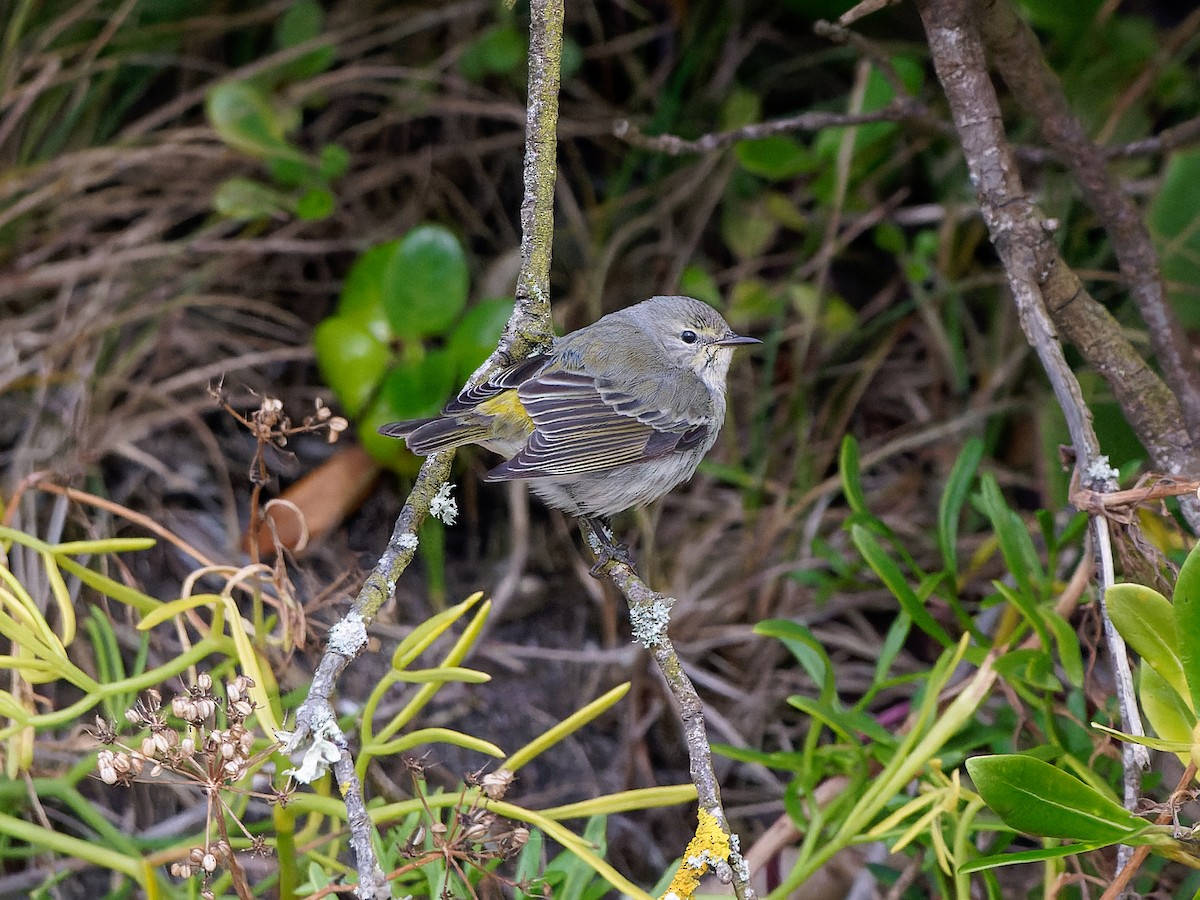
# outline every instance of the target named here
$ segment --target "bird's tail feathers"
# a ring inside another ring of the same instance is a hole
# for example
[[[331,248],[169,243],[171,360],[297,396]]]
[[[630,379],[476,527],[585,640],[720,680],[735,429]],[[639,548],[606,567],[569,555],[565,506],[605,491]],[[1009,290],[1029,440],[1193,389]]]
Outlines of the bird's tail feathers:
[[[421,427],[436,420],[433,418],[422,418],[424,419],[406,420],[389,423],[379,427],[378,433],[385,436],[397,438],[406,438],[415,431]]]
[[[481,425],[463,422],[452,417],[442,417],[430,419],[397,423],[393,426],[383,426],[382,433],[404,438],[409,449],[413,452],[422,456],[472,443],[477,443],[488,436],[488,429]],[[396,426],[409,426],[394,432],[386,430]]]

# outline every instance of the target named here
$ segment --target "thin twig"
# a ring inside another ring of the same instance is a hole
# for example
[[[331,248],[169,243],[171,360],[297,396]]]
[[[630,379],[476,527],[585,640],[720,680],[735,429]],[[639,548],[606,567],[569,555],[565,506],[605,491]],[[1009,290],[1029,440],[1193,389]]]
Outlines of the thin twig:
[[[629,605],[634,636],[650,650],[678,706],[690,763],[691,779],[696,788],[700,808],[711,814],[731,839],[730,876],[735,895],[740,900],[755,900],[756,894],[750,882],[749,868],[741,854],[736,837],[731,831],[721,800],[720,790],[712,764],[711,750],[707,735],[702,703],[667,634],[669,613],[676,600],[648,587],[630,563],[609,556],[596,570],[608,578],[626,599]],[[606,543],[596,531],[591,520],[580,519],[581,528],[586,541],[598,559],[602,558],[601,549]]]

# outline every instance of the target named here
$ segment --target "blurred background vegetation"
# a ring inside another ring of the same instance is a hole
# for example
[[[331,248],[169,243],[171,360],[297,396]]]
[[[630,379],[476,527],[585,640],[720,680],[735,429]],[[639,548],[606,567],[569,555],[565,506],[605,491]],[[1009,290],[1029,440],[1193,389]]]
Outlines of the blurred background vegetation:
[[[285,563],[286,581],[306,626],[264,653],[283,696],[305,685],[328,629],[382,549],[418,461],[372,434],[379,422],[434,411],[486,354],[507,314],[518,262],[527,12],[492,2],[9,0],[0,17],[0,481],[5,525],[52,541],[146,534],[119,511],[135,510],[209,559],[237,567],[273,543],[247,530],[261,503],[319,473],[296,503],[320,527]],[[839,0],[567,3],[553,280],[555,318],[565,331],[656,293],[683,292],[709,301],[765,346],[735,362],[728,424],[698,476],[653,507],[618,523],[649,583],[677,597],[670,633],[706,703],[728,810],[746,848],[775,824],[808,817],[799,799],[832,774],[870,774],[871,756],[838,755],[792,698],[821,696],[819,646],[842,699],[888,730],[901,722],[942,649],[926,630],[894,632],[898,599],[867,562],[848,524],[869,522],[912,577],[946,570],[949,588],[923,592],[935,621],[952,630],[998,609],[1007,560],[994,536],[1003,506],[1023,522],[1044,577],[1027,588],[1051,605],[1082,558],[1082,528],[1067,505],[1063,419],[1027,346],[975,201],[914,11],[903,3],[861,21],[858,42],[833,44],[812,29],[848,6]],[[421,554],[372,632],[384,656],[415,624],[479,589],[494,597],[492,617],[471,658],[491,683],[446,686],[422,716],[513,749],[622,680],[634,683],[624,703],[526,768],[516,788],[524,805],[551,806],[621,790],[688,781],[678,722],[647,655],[630,644],[621,598],[594,578],[572,523],[508,488],[479,482],[488,459],[459,454],[456,526],[426,525]],[[1122,145],[1200,116],[1200,16],[1180,5],[1150,0],[1026,0],[1021,5],[1087,131],[1102,145]],[[1066,617],[1088,674],[1050,659],[981,715],[943,760],[947,772],[972,753],[1049,746],[1119,784],[1118,751],[1086,726],[1116,716],[1103,665],[1095,670],[1098,620],[1087,604]],[[1147,211],[1181,322],[1200,327],[1200,150],[1115,160],[1122,184]],[[1037,126],[1014,111],[1007,127],[1064,255],[1139,345],[1144,329],[1116,276],[1112,249],[1063,170],[1038,148]],[[688,139],[804,111],[872,112],[906,95],[920,107],[906,120],[749,139],[713,152],[672,154],[614,134],[615,122]],[[654,885],[687,844],[693,819],[675,809],[611,817],[607,858],[636,883]],[[256,466],[257,440],[211,396],[219,383],[230,408],[246,413],[271,396],[298,422],[320,402],[361,425],[366,452],[301,433]],[[919,898],[947,891],[931,829],[906,858],[864,848],[826,897],[845,896],[861,873]],[[198,556],[166,542],[102,564],[109,575],[161,600],[178,595]],[[136,633],[134,616],[72,579],[69,602],[110,613],[113,657],[144,670],[182,650],[175,633]],[[1105,451],[1131,484],[1147,457],[1096,373],[1078,371]],[[178,816],[189,801],[141,792],[120,800],[79,773],[78,788],[130,833]],[[61,776],[93,751],[76,724],[38,730],[36,762],[9,775]],[[52,877],[53,866],[10,835],[1,895],[22,897]],[[428,780],[450,788],[485,758],[452,745],[428,751]],[[136,888],[59,869],[58,897],[136,896]],[[342,684],[345,703],[362,702],[387,664],[364,656]],[[1047,871],[1032,865],[1003,871],[1003,896],[1040,894]],[[838,461],[848,435],[857,444],[862,510],[847,498]],[[1178,556],[1185,542],[1170,514],[1144,522],[1159,551]],[[67,709],[81,689],[51,679],[37,684],[36,709]],[[1160,862],[1141,887],[1181,897],[1184,868]],[[404,778],[381,762],[366,781],[379,796],[405,793]],[[964,451],[971,462],[949,524],[943,492]],[[35,599],[54,592],[14,551],[12,570]],[[70,503],[40,484],[71,484],[113,504]],[[94,631],[71,646],[76,665],[97,674]],[[25,789],[2,792],[7,815],[35,816]],[[54,827],[80,836],[94,833],[45,799]],[[803,623],[802,632],[758,633],[764,619]],[[1067,878],[1060,896],[1089,896]]]

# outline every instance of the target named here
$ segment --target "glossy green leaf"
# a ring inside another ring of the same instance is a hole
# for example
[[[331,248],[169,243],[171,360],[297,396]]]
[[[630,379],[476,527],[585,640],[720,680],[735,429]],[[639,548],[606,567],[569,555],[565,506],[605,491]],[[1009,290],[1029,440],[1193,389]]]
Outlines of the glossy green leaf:
[[[334,392],[342,406],[350,416],[357,416],[378,388],[388,366],[390,355],[388,347],[366,329],[360,322],[340,316],[331,316],[317,325],[313,337],[316,359],[323,378]]]
[[[1143,660],[1138,669],[1138,683],[1137,688],[1139,703],[1154,733],[1164,740],[1180,742],[1190,745],[1197,722],[1197,718],[1184,699],[1158,672]],[[1180,753],[1179,758],[1186,766],[1190,754]]]
[[[494,350],[512,313],[514,305],[512,300],[498,298],[485,300],[471,306],[461,320],[454,328],[448,343],[448,349],[454,361],[456,382],[463,383],[481,365]]]
[[[1115,802],[1074,777],[1043,761],[1025,755],[995,755],[977,757],[967,760],[966,767],[979,793],[988,805],[1010,828],[1027,834],[1097,843],[1117,843],[1140,831],[1146,823]]]
[[[436,414],[449,399],[454,390],[454,361],[447,350],[431,350],[420,359],[395,365],[383,382],[381,392],[388,400],[390,408],[402,419],[418,418]]]
[[[1172,598],[1180,663],[1189,688],[1192,708],[1200,711],[1200,548],[1200,543],[1193,548],[1180,568]]]
[[[424,225],[413,229],[401,240],[384,271],[383,290],[383,305],[393,332],[402,338],[419,339],[427,336],[444,334],[462,312],[467,298],[469,283],[469,275],[465,253],[457,238],[448,229],[435,225]]]
[[[356,321],[380,341],[387,344],[394,338],[383,304],[383,289],[384,273],[399,244],[398,238],[375,246],[363,252],[353,264],[344,281],[337,309],[338,316]]]
[[[1175,613],[1170,602],[1154,589],[1139,584],[1123,583],[1114,585],[1107,590],[1105,597],[1107,612],[1114,626],[1130,647],[1149,665],[1182,697],[1190,701],[1190,693],[1179,654]]]

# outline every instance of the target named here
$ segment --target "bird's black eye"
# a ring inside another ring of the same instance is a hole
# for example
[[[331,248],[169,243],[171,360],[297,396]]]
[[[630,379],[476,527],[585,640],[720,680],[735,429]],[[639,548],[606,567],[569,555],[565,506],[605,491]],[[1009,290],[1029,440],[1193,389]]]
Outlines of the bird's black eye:
[[[691,330],[684,330],[680,336],[682,341],[688,344],[693,344],[698,340],[696,333]]]

